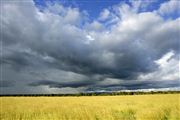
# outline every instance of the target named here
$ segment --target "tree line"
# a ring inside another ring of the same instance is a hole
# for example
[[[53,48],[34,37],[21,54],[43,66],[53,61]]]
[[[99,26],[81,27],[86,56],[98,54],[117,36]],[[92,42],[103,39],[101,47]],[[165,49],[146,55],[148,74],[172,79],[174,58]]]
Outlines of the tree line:
[[[56,96],[54,97],[61,96],[78,96],[76,97],[83,96],[110,96],[125,95],[138,95],[153,94],[175,94],[180,93],[180,91],[156,91],[144,92],[140,91],[142,92],[137,91],[139,92],[97,92],[85,93],[69,94],[0,94],[0,97],[7,96],[19,97],[23,96],[22,97],[26,96],[29,97],[27,96],[34,97],[47,96],[51,97]]]

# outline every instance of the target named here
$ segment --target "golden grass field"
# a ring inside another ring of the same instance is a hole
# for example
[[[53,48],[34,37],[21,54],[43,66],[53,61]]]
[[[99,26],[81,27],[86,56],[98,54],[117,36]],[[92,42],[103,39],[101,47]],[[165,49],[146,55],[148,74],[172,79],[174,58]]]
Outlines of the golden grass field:
[[[71,97],[0,97],[1,102],[1,106],[0,119],[3,120],[180,120],[180,94],[161,94],[157,95],[144,95],[122,96],[93,96]]]

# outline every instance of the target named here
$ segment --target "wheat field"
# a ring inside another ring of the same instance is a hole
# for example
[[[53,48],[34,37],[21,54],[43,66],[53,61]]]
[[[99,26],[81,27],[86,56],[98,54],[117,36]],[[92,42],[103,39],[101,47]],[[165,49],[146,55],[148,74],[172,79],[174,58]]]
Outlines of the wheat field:
[[[137,95],[129,96],[131,95],[123,96],[93,96],[71,97],[0,97],[1,103],[0,119],[3,120],[180,120],[180,94],[160,94],[158,95]]]

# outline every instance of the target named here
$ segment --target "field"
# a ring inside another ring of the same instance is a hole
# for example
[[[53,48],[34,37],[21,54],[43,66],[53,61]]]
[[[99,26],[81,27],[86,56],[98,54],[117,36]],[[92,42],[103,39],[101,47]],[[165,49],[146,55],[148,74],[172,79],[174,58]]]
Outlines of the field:
[[[131,95],[123,96],[93,96],[71,97],[0,97],[1,103],[0,119],[3,120],[180,120],[180,94],[158,94],[156,95],[137,95],[129,96]]]

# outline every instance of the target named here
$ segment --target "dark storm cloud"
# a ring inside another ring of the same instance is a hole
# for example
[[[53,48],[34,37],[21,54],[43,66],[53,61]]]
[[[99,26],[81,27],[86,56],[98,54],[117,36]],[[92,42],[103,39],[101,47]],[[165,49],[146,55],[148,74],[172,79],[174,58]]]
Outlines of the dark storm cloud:
[[[117,6],[115,14],[114,11],[109,11],[117,18],[115,23],[107,28],[97,20],[93,20],[97,23],[93,25],[87,21],[87,15],[77,9],[71,7],[67,8],[59,4],[52,6],[52,5],[40,12],[33,2],[15,2],[3,2],[1,6],[3,11],[1,19],[2,25],[2,31],[1,31],[3,47],[2,48],[1,66],[3,70],[3,81],[10,79],[14,79],[18,83],[20,78],[23,85],[34,86],[34,88],[41,86],[47,86],[50,88],[62,88],[67,87],[74,88],[85,87],[85,89],[92,89],[99,88],[103,89],[114,88],[122,89],[151,88],[179,86],[179,84],[175,84],[177,80],[177,73],[178,71],[176,67],[169,67],[172,66],[177,66],[178,57],[175,57],[166,64],[169,68],[163,66],[164,62],[157,63],[155,62],[171,51],[175,56],[179,56],[179,34],[180,30],[177,26],[180,19],[178,18],[174,20],[165,20],[155,12],[151,12],[137,13],[132,10],[123,10],[123,5]],[[162,77],[169,72],[168,80],[164,82]],[[118,79],[116,80],[109,80],[107,85],[102,82],[107,79],[106,78]],[[147,80],[151,79],[151,81],[145,82],[140,81],[133,83],[134,80],[138,81],[140,79]],[[162,79],[161,85],[157,85],[156,79]],[[98,25],[103,26],[101,31],[97,30]],[[170,82],[169,75],[174,81]],[[86,25],[93,29],[86,29]],[[170,71],[164,71],[168,68]],[[161,77],[158,76],[158,71]],[[108,18],[113,20],[115,18]],[[84,25],[80,23],[87,23]],[[126,81],[130,81],[127,84]],[[9,76],[7,75],[9,71]],[[124,81],[120,83],[119,81]]]
[[[102,90],[106,91],[110,91],[125,90],[135,90],[140,89],[138,90],[145,89],[151,89],[166,88],[171,88],[176,87],[180,85],[180,82],[177,80],[171,80],[169,81],[137,81],[130,83],[112,84],[114,85],[99,85],[99,86],[97,85],[88,87],[86,90],[87,92],[92,91],[97,91],[97,92]]]
[[[100,84],[98,83],[102,81],[98,81],[94,82],[90,81],[72,82],[66,83],[60,83],[55,81],[47,80],[42,80],[28,84],[28,86],[36,87],[41,86],[48,86],[50,88],[62,88],[66,87],[75,88],[84,87],[86,88],[85,91],[96,91],[105,90],[109,91],[122,90],[129,90],[144,89],[148,89],[165,88],[169,88],[176,87],[180,85],[180,82],[177,80],[161,81],[163,80],[155,81],[140,81],[134,80],[130,82],[125,82],[113,84]]]
[[[10,55],[8,55],[1,58],[2,62],[2,63],[7,64],[12,64],[12,65],[20,67],[20,66],[23,67],[21,66],[26,66],[30,64],[28,58],[30,58],[30,56],[29,55],[25,53],[14,52]]]
[[[13,87],[14,86],[14,82],[10,81],[0,81],[0,87]]]
[[[60,83],[55,81],[45,80],[42,80],[28,84],[30,86],[35,86],[33,87],[38,86],[45,85],[49,87],[50,88],[59,88],[69,87],[73,88],[84,87],[94,84],[90,81],[75,82],[65,83]]]

